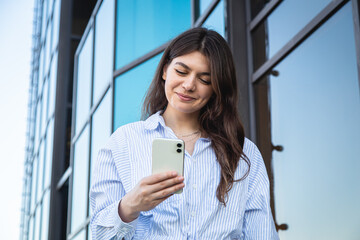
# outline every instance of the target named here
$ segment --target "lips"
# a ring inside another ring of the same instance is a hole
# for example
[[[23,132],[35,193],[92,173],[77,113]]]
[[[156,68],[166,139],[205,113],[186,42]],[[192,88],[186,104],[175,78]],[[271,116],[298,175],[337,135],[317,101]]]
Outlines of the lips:
[[[176,93],[181,100],[184,101],[191,101],[195,99],[196,98],[190,97],[190,96],[178,93]]]

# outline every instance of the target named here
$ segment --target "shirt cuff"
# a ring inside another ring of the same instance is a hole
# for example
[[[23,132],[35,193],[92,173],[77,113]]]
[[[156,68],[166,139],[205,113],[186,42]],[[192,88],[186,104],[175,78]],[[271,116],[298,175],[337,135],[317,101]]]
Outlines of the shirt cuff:
[[[123,222],[118,213],[118,207],[121,200],[116,204],[115,205],[113,211],[113,216],[114,228],[117,234],[117,236],[122,236],[126,239],[131,239],[132,237],[135,233],[136,226],[138,221],[138,218],[137,218],[131,222],[127,223]]]

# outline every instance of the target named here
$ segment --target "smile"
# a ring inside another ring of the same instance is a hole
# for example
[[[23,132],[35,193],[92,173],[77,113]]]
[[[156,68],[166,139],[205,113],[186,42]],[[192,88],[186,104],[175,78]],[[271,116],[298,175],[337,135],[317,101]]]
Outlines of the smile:
[[[183,101],[190,101],[195,100],[195,98],[185,95],[178,93],[176,93],[179,98]]]

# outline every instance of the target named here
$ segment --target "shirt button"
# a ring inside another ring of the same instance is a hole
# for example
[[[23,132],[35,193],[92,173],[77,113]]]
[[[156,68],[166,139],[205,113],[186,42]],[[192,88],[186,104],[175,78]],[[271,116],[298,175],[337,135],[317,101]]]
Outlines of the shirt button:
[[[191,212],[191,216],[194,217],[195,217],[195,212]]]
[[[197,188],[196,184],[191,185],[193,186],[193,189],[196,189]]]

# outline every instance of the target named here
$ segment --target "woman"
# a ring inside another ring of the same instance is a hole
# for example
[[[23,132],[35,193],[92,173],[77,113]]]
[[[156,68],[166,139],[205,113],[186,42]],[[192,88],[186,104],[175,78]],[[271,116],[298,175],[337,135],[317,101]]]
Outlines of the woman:
[[[119,128],[99,153],[90,194],[93,214],[91,222],[93,239],[266,239],[278,239],[274,225],[269,204],[269,184],[264,164],[259,151],[255,145],[244,136],[244,132],[237,110],[237,85],[234,66],[231,52],[225,40],[216,32],[202,28],[194,28],[183,33],[173,40],[163,54],[145,100],[144,107],[144,116],[149,116],[146,120],[128,124]],[[181,138],[185,143],[184,176],[177,176],[176,172],[167,172],[151,175],[151,145],[153,138]],[[181,194],[172,194],[180,189],[184,189]]]

